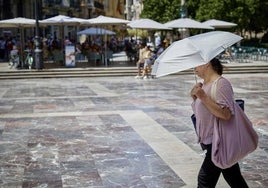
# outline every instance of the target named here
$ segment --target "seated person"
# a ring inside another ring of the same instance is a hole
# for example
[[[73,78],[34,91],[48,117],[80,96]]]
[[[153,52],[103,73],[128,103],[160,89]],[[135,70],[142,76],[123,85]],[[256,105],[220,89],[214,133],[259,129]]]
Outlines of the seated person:
[[[233,59],[232,53],[231,53],[230,49],[226,49],[225,51],[221,56],[222,62],[230,63]]]
[[[19,52],[16,46],[14,45],[12,50],[10,52],[10,63],[9,61],[10,68],[17,68],[19,64]]]

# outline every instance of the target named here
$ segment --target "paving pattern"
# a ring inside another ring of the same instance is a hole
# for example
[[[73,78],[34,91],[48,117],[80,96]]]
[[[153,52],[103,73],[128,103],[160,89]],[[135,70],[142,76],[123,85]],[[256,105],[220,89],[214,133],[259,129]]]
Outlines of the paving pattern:
[[[81,78],[14,80],[0,80],[0,188],[28,188],[32,187],[67,188],[161,188],[196,187],[196,177],[204,154],[196,142],[195,134],[190,119],[191,112],[189,92],[194,82],[194,75],[179,75],[150,80],[139,80],[132,77],[100,78]],[[259,135],[260,140],[258,149],[240,162],[242,173],[251,188],[260,188],[268,187],[268,149],[267,145],[268,137],[268,74],[243,74],[241,75],[225,75],[233,83],[236,98],[245,99],[245,110],[252,122]],[[217,187],[228,187],[222,177]]]

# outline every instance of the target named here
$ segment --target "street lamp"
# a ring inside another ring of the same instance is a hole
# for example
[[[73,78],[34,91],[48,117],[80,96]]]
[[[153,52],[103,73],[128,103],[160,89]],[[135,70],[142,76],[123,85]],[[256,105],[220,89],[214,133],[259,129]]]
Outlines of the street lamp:
[[[186,0],[181,0],[181,4],[180,13],[181,18],[186,18],[188,17],[188,13],[186,5]],[[189,29],[185,28],[183,28],[179,30],[181,35],[181,37],[182,39],[188,37],[189,35]]]
[[[188,13],[185,0],[181,0],[181,4],[180,13],[181,18],[187,18],[188,14]]]
[[[39,32],[39,6],[40,8],[39,4],[39,0],[35,0],[35,10],[36,26],[36,34],[34,42],[35,44],[35,48],[34,52],[35,56],[35,68],[39,70],[40,70],[44,67],[43,66],[42,51],[41,46]]]

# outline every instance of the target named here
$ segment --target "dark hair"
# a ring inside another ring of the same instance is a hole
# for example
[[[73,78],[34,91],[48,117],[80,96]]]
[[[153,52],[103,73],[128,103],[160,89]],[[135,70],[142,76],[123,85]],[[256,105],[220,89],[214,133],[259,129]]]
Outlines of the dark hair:
[[[218,73],[216,74],[222,75],[223,73],[223,66],[218,58],[212,58],[214,59],[210,60],[210,65],[211,63],[212,69],[216,72]]]

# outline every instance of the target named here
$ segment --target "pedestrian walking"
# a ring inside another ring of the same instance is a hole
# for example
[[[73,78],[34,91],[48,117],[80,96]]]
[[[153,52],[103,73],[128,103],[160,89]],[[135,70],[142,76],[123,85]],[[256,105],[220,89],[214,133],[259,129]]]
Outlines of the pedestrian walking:
[[[199,142],[204,150],[206,150],[206,155],[198,175],[198,188],[214,188],[216,185],[221,173],[228,184],[233,188],[247,188],[248,186],[241,173],[240,168],[238,162],[229,168],[224,169],[220,168],[213,163],[211,154],[212,150],[213,140],[213,129],[216,123],[216,118],[231,123],[231,119],[234,114],[234,97],[233,89],[230,82],[222,76],[223,68],[222,64],[218,59],[214,58],[209,63],[198,66],[194,69],[196,74],[203,79],[203,83],[197,83],[191,91],[191,95],[193,99],[192,107],[196,117],[196,130]],[[214,101],[211,94],[212,85],[217,82],[216,96],[216,100]]]
[[[144,66],[145,58],[145,46],[147,46],[143,43],[139,44],[139,55],[137,63],[136,62],[137,68],[137,74],[135,78],[139,79],[142,78],[142,71]]]

